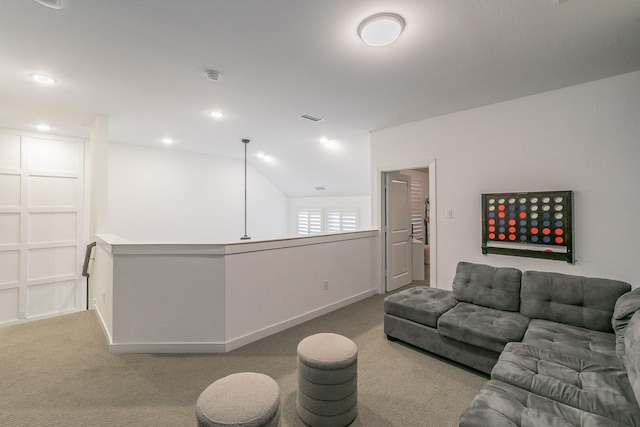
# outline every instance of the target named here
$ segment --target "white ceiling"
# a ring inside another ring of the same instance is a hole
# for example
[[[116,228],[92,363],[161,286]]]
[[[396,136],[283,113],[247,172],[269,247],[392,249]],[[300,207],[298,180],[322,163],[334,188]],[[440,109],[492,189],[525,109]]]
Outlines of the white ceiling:
[[[169,149],[242,158],[241,138],[251,138],[249,162],[290,195],[368,194],[369,188],[367,133],[381,128],[640,70],[640,0],[172,0],[63,0],[64,9],[55,11],[28,0],[3,0],[0,20],[0,126],[31,130],[37,121],[48,121],[56,134],[85,135],[96,114],[108,116],[110,141],[161,147],[160,138],[170,136],[176,141]],[[397,42],[381,49],[364,45],[355,31],[363,18],[384,11],[396,12],[406,19],[406,29]],[[38,87],[27,77],[37,71],[59,79],[54,87]],[[336,151],[323,151],[317,140],[322,136],[334,138],[343,145]],[[254,156],[259,150],[274,156],[274,163],[265,163]],[[217,109],[227,114],[223,120],[212,120],[207,112]],[[316,123],[298,117],[306,112],[326,119]],[[218,82],[205,77],[207,68],[221,72]],[[327,186],[326,193],[315,193],[314,186]]]

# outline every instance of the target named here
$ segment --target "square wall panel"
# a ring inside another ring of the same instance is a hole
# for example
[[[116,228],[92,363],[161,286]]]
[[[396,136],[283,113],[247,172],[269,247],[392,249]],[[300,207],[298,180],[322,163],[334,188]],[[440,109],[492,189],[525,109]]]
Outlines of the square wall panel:
[[[56,277],[71,274],[75,274],[76,256],[76,247],[58,247],[56,248],[34,249],[29,250],[28,254],[27,271],[27,276],[29,280],[35,279]]]
[[[20,169],[21,165],[21,140],[20,136],[0,133],[0,169]]]
[[[29,286],[27,290],[27,315],[31,317],[67,311],[74,309],[76,305],[76,289],[75,281],[65,281],[61,282],[49,283]]]
[[[60,140],[29,137],[24,139],[27,144],[28,170],[69,173],[78,173],[79,151],[81,147],[80,143]]]
[[[61,241],[76,241],[77,228],[76,213],[71,212],[69,213],[33,213],[29,214],[29,221],[28,226],[29,234],[28,243],[41,243]]]
[[[0,214],[0,245],[20,244],[20,213],[8,213],[6,214]]]
[[[76,207],[77,203],[77,179],[73,178],[33,176],[29,178],[29,207]]]
[[[20,258],[19,251],[15,250],[8,251],[0,251],[0,284],[18,282],[20,279]]]
[[[8,289],[0,289],[0,324],[6,322],[15,321],[19,319],[19,288],[10,288]]]
[[[21,195],[20,182],[20,175],[0,174],[0,207],[12,207],[19,208],[20,206],[21,200],[20,193]]]

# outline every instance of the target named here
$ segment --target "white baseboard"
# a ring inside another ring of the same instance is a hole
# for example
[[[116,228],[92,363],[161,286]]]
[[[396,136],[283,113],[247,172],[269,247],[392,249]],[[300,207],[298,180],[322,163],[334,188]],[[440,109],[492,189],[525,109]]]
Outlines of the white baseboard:
[[[225,351],[230,351],[271,335],[282,331],[312,319],[336,310],[371,296],[377,294],[377,289],[371,289],[367,291],[328,305],[279,323],[237,338],[232,339],[226,342]]]
[[[364,292],[295,317],[279,323],[222,343],[218,342],[167,342],[145,343],[114,343],[110,334],[105,325],[103,317],[97,307],[94,308],[104,332],[108,340],[110,351],[117,354],[126,353],[222,353],[230,351],[279,332],[354,303],[361,300],[377,294],[377,289],[371,289]]]
[[[97,305],[98,304],[94,304],[93,309],[96,314],[98,318],[99,323],[107,339],[109,347],[110,346],[111,346],[113,342],[111,334],[107,327],[102,314],[99,309]]]
[[[117,354],[124,353],[225,353],[225,343],[183,343],[177,342],[175,343],[140,343],[110,344],[110,351]]]

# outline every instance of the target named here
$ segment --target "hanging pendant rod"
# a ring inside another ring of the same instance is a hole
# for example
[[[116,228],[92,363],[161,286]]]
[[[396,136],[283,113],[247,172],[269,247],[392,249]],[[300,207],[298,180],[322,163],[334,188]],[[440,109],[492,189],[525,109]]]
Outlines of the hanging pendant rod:
[[[244,144],[244,236],[240,237],[240,240],[248,240],[252,238],[247,235],[247,146],[250,141],[249,139],[242,139],[242,143]]]

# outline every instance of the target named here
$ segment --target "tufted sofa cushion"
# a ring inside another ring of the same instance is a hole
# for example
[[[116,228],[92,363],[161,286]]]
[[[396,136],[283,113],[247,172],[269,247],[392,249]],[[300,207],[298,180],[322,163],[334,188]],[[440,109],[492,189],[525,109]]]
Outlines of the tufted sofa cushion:
[[[459,427],[525,427],[534,426],[557,427],[622,427],[627,425],[607,418],[565,405],[497,380],[489,380],[474,399],[471,404],[460,417]]]
[[[611,334],[540,319],[532,319],[522,341],[524,343],[573,355],[581,358],[591,360],[609,366],[621,366],[616,356],[614,349],[615,335]]]
[[[521,271],[514,268],[505,268],[465,262],[460,262],[457,266],[456,273],[452,287],[454,299],[495,309],[518,312],[520,304]]]
[[[636,311],[640,310],[640,288],[637,288],[623,295],[616,301],[612,318],[611,323],[616,336],[616,344],[615,349],[618,358],[622,361],[625,353],[625,342],[624,340],[626,327]]]
[[[612,332],[611,320],[616,300],[622,295],[630,290],[631,286],[627,283],[615,280],[566,275],[558,273],[527,271],[522,274],[521,300],[520,309],[522,314],[532,318],[544,319],[604,332]]]
[[[616,421],[622,424],[636,426],[640,425],[640,409],[625,370],[621,367],[605,366],[586,360],[559,352],[522,343],[509,343],[505,348],[491,374],[492,379],[502,381],[527,391],[568,406],[602,416]]]
[[[521,341],[530,319],[518,313],[498,310],[467,303],[460,303],[441,316],[438,322],[438,331],[443,336],[496,352],[501,352],[507,342]]]
[[[438,289],[422,286],[417,286],[391,295],[385,298],[384,303],[384,312],[393,315],[435,328],[438,320],[440,316],[458,304],[457,300],[453,298],[451,291]]]

